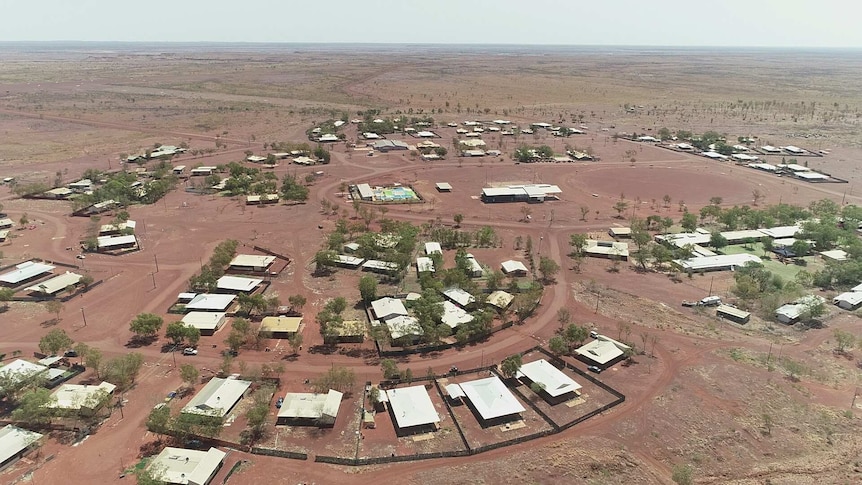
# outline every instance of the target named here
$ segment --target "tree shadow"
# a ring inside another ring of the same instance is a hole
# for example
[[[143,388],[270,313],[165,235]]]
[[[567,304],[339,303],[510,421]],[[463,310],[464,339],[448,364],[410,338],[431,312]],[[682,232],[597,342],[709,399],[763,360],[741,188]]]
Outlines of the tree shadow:
[[[335,353],[339,350],[337,346],[329,345],[317,345],[313,346],[309,349],[309,353],[316,354],[330,355]]]
[[[292,354],[286,355],[281,358],[281,360],[293,362],[297,360],[298,360],[299,355],[294,353]]]
[[[61,319],[57,318],[53,318],[44,321],[40,323],[40,326],[44,328],[55,326],[59,324]]]
[[[134,336],[124,345],[128,348],[138,348],[150,345],[157,340],[157,336],[153,335],[151,336]]]

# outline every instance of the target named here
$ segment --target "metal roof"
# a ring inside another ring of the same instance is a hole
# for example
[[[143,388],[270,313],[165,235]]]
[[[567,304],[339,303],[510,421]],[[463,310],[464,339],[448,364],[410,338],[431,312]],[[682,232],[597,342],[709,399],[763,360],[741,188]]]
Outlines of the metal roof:
[[[212,378],[203,389],[201,389],[181,411],[185,413],[198,414],[214,416],[225,416],[239,400],[245,392],[250,387],[251,382],[242,380],[234,379]]]
[[[522,365],[517,374],[518,378],[526,377],[532,381],[544,385],[544,391],[553,397],[558,397],[567,393],[576,391],[582,387],[567,375],[544,359],[542,359]]]
[[[16,269],[7,272],[0,275],[0,282],[8,283],[13,285],[30,279],[42,274],[51,272],[56,267],[38,262],[30,261],[25,262],[15,266]]]
[[[524,412],[525,408],[521,404],[497,376],[460,383],[460,387],[483,419],[487,420]]]
[[[387,398],[393,415],[399,428],[403,429],[423,425],[437,423],[441,420],[423,384],[409,387],[392,389],[386,391]]]

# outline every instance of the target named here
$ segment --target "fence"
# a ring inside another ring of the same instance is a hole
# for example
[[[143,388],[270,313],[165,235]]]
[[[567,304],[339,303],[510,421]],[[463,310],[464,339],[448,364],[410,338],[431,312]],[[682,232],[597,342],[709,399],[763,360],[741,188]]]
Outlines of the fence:
[[[296,452],[287,451],[267,448],[257,447],[253,447],[250,449],[250,453],[260,455],[271,456],[291,459],[300,460],[307,460],[308,456],[306,453]]]

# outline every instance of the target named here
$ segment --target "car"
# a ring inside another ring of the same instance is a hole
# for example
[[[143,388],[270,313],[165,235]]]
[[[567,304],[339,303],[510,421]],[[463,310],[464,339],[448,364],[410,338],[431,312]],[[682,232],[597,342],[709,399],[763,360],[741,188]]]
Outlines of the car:
[[[86,259],[86,256],[82,254],[79,254],[75,256],[77,257],[75,258],[80,259]]]
[[[276,402],[275,405],[276,408],[281,408],[281,407],[283,403],[284,399],[283,397],[279,397]]]
[[[590,334],[590,337],[595,339],[598,338],[598,333],[595,331],[590,331],[589,336]]]
[[[592,365],[587,367],[588,370],[597,374],[602,372],[602,369],[596,366]]]
[[[197,355],[198,353],[197,349],[195,349],[191,347],[187,347],[182,351],[183,355]]]
[[[77,351],[73,349],[70,349],[64,352],[64,357],[78,357],[78,355]]]

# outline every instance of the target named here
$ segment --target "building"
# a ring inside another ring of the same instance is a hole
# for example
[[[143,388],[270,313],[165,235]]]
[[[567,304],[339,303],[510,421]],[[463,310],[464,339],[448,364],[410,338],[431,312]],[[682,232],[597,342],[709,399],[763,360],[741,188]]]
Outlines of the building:
[[[217,167],[213,166],[201,166],[193,168],[190,172],[191,176],[207,176],[211,175],[217,171]]]
[[[590,256],[609,259],[628,260],[629,255],[628,244],[624,242],[591,240],[586,241],[584,248],[584,252]]]
[[[475,318],[461,307],[449,301],[445,301],[441,303],[443,310],[441,318],[442,323],[453,329],[457,328],[459,325],[471,322]]]
[[[183,316],[181,322],[187,326],[196,328],[200,331],[201,335],[208,336],[212,335],[226,322],[226,313],[222,312],[204,311],[191,311]]]
[[[630,227],[612,227],[608,229],[608,234],[615,239],[630,238],[632,231]]]
[[[25,291],[42,296],[53,296],[62,291],[70,287],[74,287],[78,285],[83,276],[78,274],[66,271],[66,273],[58,275],[35,285],[25,288]]]
[[[501,268],[504,274],[514,276],[527,276],[528,270],[526,266],[520,261],[508,260],[501,263]]]
[[[98,385],[87,385],[63,384],[56,390],[52,394],[52,401],[44,406],[58,410],[62,410],[91,413],[94,412],[107,403],[116,388],[115,385],[107,382],[103,382]]]
[[[43,436],[42,434],[26,430],[9,424],[0,430],[0,470],[15,462],[26,454],[32,449],[38,447],[41,443]]]
[[[351,269],[356,269],[360,267],[365,260],[365,259],[353,256],[340,254],[336,255],[334,263],[340,267]],[[349,245],[345,245],[345,249],[346,247]]]
[[[707,152],[702,152],[701,155],[706,157],[709,158],[717,160],[725,160],[729,159],[729,157],[720,153],[713,151],[705,151]]]
[[[454,288],[447,288],[441,292],[445,298],[457,304],[463,308],[468,308],[472,306],[477,302],[474,296],[468,292],[460,288],[452,287]]]
[[[60,200],[64,200],[69,198],[74,192],[70,189],[66,187],[59,187],[47,191],[42,194],[45,198]]]
[[[469,276],[473,278],[479,278],[483,276],[484,270],[480,263],[479,263],[472,254],[468,253],[466,255],[468,262],[470,265],[469,273],[470,272]]]
[[[250,386],[252,382],[236,379],[213,378],[200,390],[182,410],[183,413],[223,418],[230,412],[243,396]]]
[[[361,266],[363,271],[367,271],[384,274],[393,274],[398,272],[400,268],[397,263],[385,261],[377,260],[367,260]]]
[[[186,306],[186,311],[193,311],[226,312],[236,298],[236,295],[230,294],[197,294]]]
[[[832,250],[822,251],[821,250],[820,254],[824,259],[837,262],[846,261],[848,257],[846,251],[839,249]]]
[[[226,453],[215,448],[211,448],[207,451],[194,450],[170,447],[165,447],[152,461],[149,466],[155,478],[169,484],[186,485],[209,485],[212,480],[222,466]]]
[[[400,436],[428,431],[436,431],[439,426],[440,418],[423,384],[409,387],[386,390],[385,395],[389,411],[396,425],[396,432]]]
[[[756,156],[743,153],[736,153],[730,156],[732,157],[732,158],[741,162],[754,162],[760,159]]]
[[[259,255],[239,254],[229,264],[230,269],[235,271],[254,272],[263,272],[268,271],[269,267],[273,264],[276,258],[274,256],[264,255]]]
[[[14,287],[34,280],[47,273],[50,273],[55,267],[44,263],[32,261],[17,264],[14,269],[0,275],[0,284],[5,286]]]
[[[468,399],[472,409],[480,418],[481,424],[486,425],[497,424],[503,422],[520,419],[520,414],[526,410],[518,400],[509,390],[497,375],[491,377],[465,382],[459,384],[464,394]]]
[[[138,246],[138,242],[135,235],[106,236],[101,236],[97,237],[97,246],[99,251],[116,251],[126,249],[136,249]]]
[[[327,133],[323,135],[318,138],[318,142],[323,143],[331,143],[340,141],[340,140],[337,135]]]
[[[181,175],[185,172],[186,166],[184,165],[178,165],[173,167],[172,171],[173,175]]]
[[[716,314],[718,317],[730,320],[740,324],[749,323],[751,313],[729,305],[721,304],[716,309]]]
[[[791,226],[780,226],[769,228],[760,229],[760,232],[764,235],[774,239],[780,239],[791,238],[797,235],[801,230],[801,226],[797,225],[793,225]]]
[[[856,292],[852,291],[843,293],[833,298],[833,304],[845,310],[856,310],[862,303],[862,292]]]
[[[435,267],[432,259],[428,257],[418,257],[416,261],[417,272],[420,277],[424,273],[435,273]]]
[[[582,386],[576,382],[559,369],[544,359],[540,359],[529,363],[523,364],[515,376],[525,382],[526,385],[532,386],[532,383],[538,383],[542,388],[541,395],[550,402],[555,403],[567,401],[577,396]]]
[[[263,195],[248,195],[246,198],[246,205],[259,205],[274,204],[278,203],[279,199],[279,194],[265,194]]]
[[[809,295],[800,298],[792,303],[783,305],[776,310],[775,314],[776,318],[780,323],[789,324],[795,323],[799,320],[812,308],[825,302],[823,298],[816,295]]]
[[[287,393],[277,414],[276,425],[314,425],[322,427],[330,427],[334,426],[343,396],[341,392],[330,389],[327,394],[301,393]]]
[[[440,192],[451,192],[452,190],[452,186],[448,183],[445,182],[435,183],[436,189]]]
[[[217,289],[220,290],[233,293],[250,293],[256,290],[263,281],[261,279],[241,277],[239,276],[224,275],[217,280]]]
[[[789,153],[795,155],[801,155],[806,153],[806,151],[805,150],[795,146],[789,145],[788,146],[780,147],[780,148]]]
[[[8,237],[9,231],[7,230],[0,230],[0,242],[5,242]]]
[[[410,345],[414,343],[424,334],[424,330],[415,317],[402,315],[387,319],[385,323],[387,327],[392,341],[402,345]]]
[[[685,260],[673,260],[673,264],[677,265],[682,271],[708,271],[731,270],[737,267],[743,267],[750,263],[763,263],[760,258],[751,254],[739,254],[721,255],[702,257],[698,257]]]
[[[764,152],[770,154],[779,154],[781,153],[781,149],[770,145],[766,145],[759,148]]]
[[[371,146],[374,150],[382,152],[397,151],[409,150],[409,145],[405,142],[397,140],[376,140]],[[379,139],[379,135],[374,135],[377,136]]]
[[[479,138],[471,138],[473,139],[461,140],[459,141],[459,145],[465,147],[469,149],[478,149],[486,146],[486,142]]]
[[[260,333],[271,338],[289,338],[301,331],[303,324],[303,317],[274,316],[263,317],[259,330]]]
[[[14,223],[10,218],[3,218],[1,219],[0,220],[0,229],[7,229],[12,227]]]
[[[561,189],[557,185],[541,184],[529,184],[525,185],[515,185],[503,187],[490,187],[482,189],[481,200],[486,203],[524,202],[533,203],[539,203],[543,202],[547,199],[558,199],[558,195],[562,193]]]
[[[443,254],[442,248],[439,242],[425,242],[425,254],[430,255],[434,253]]]
[[[486,303],[500,310],[505,310],[510,305],[514,298],[514,296],[507,292],[502,290],[496,290],[487,296]]]
[[[385,297],[371,302],[372,311],[375,318],[382,321],[399,316],[404,316],[408,315],[407,310],[402,301],[398,299],[389,297]]]
[[[99,235],[102,236],[115,235],[120,234],[127,230],[133,233],[136,228],[136,222],[131,220],[127,220],[118,224],[105,224],[100,227]]]
[[[606,368],[623,359],[626,352],[632,348],[605,335],[598,335],[595,339],[575,350],[578,358],[585,361],[590,364],[595,365],[601,368]]]
[[[42,378],[48,378],[48,367],[30,362],[20,359],[16,359],[0,368],[0,382],[7,383],[10,385],[16,386],[25,382]]]
[[[68,184],[67,187],[73,191],[73,192],[84,193],[92,191],[93,186],[93,182],[89,179],[81,179],[81,180],[74,182]]]
[[[372,201],[374,198],[374,192],[371,188],[369,184],[366,183],[356,184],[356,189],[359,194],[360,200],[367,201]]]

